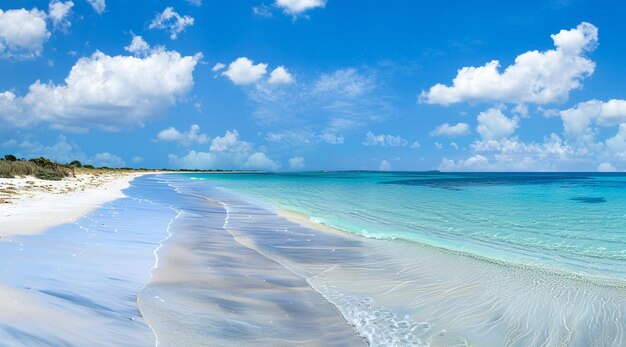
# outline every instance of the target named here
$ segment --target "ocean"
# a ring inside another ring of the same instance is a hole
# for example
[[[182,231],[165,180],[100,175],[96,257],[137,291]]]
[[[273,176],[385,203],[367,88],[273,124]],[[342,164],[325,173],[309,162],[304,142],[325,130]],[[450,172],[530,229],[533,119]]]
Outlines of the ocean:
[[[464,174],[388,172],[314,172],[310,173],[228,173],[151,175],[137,178],[125,192],[128,197],[106,205],[73,224],[58,227],[42,235],[0,243],[1,283],[31,297],[58,324],[46,325],[46,321],[5,321],[0,313],[0,341],[55,341],[51,345],[84,343],[104,345],[126,341],[120,345],[295,346],[626,346],[626,175],[571,173]],[[63,322],[90,322],[77,331]]]

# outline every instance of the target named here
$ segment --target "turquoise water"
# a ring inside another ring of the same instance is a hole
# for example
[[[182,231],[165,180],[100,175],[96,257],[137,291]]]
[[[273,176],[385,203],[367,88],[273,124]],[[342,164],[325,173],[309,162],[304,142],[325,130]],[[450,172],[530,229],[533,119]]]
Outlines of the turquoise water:
[[[40,235],[7,237],[0,242],[0,345],[74,345],[245,346],[626,346],[626,287],[624,283],[623,176],[572,174],[471,174],[454,175],[431,173],[309,173],[305,174],[238,174],[150,175],[134,179],[124,198],[109,203],[73,223],[55,227]],[[277,207],[342,230],[332,231],[299,224],[275,212]]]
[[[626,278],[626,174],[546,173],[501,173],[459,174],[426,173],[331,172],[327,173],[264,174],[194,174],[185,176],[209,181],[214,185],[250,196],[282,209],[306,215],[312,221],[325,224],[355,234],[378,239],[404,239],[463,253],[489,260],[575,274],[591,279],[622,281]]]

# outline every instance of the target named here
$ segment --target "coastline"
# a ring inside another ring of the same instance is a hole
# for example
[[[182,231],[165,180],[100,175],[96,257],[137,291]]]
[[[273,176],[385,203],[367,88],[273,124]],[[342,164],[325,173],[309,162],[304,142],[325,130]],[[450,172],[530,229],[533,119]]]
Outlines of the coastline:
[[[0,179],[1,202],[0,207],[0,241],[7,240],[10,236],[29,235],[34,235],[56,226],[73,222],[102,205],[108,202],[124,197],[123,190],[129,187],[132,180],[138,177],[156,172],[107,172],[98,174],[91,174],[81,173],[72,178],[68,178],[58,181],[48,181],[29,177],[8,179],[4,178]]]
[[[214,295],[216,304],[196,313],[208,317],[219,313],[222,293],[229,293],[228,299],[231,304],[248,309],[249,299],[244,293],[237,294],[236,274],[246,275],[251,274],[276,283],[273,273],[260,266],[265,259],[282,266],[282,273],[297,274],[340,315],[356,334],[373,346],[401,344],[406,340],[428,345],[461,345],[482,340],[490,345],[535,345],[540,339],[547,345],[558,345],[559,341],[571,341],[573,345],[586,345],[604,336],[613,336],[606,346],[618,345],[623,337],[620,324],[612,319],[620,314],[624,300],[623,286],[586,281],[581,277],[498,263],[402,239],[391,241],[363,237],[318,223],[297,212],[256,199],[252,196],[220,187],[177,181],[172,185],[180,193],[213,201],[212,209],[223,210],[221,220],[217,211],[210,214],[216,221],[180,225],[185,235],[173,239],[166,249],[166,253],[179,245],[186,251],[165,254],[163,265],[173,267],[161,273],[156,283],[149,284],[168,304],[145,297],[153,306],[170,305],[169,309],[156,315],[166,318],[178,310],[174,306],[179,299],[178,293],[168,292],[176,284],[188,294],[192,276],[181,278],[181,271],[192,263],[193,275],[200,273],[221,283],[230,278]],[[228,260],[238,257],[231,247],[220,243],[219,252],[196,252],[201,242],[215,242],[204,237],[207,228],[213,228],[215,233],[220,233],[225,219],[227,232],[235,242],[255,252],[260,257],[232,265]],[[192,301],[199,297],[206,298],[204,288],[215,288],[215,282],[210,282],[185,299]],[[200,234],[197,239],[187,239],[192,229]],[[242,314],[236,320],[246,322],[252,317]],[[169,334],[165,323],[159,330],[165,335]],[[267,309],[263,314],[274,316],[277,312]],[[181,267],[181,254],[185,257],[185,267]],[[179,223],[192,222],[186,216]],[[272,331],[258,333],[264,336],[269,335]],[[197,322],[190,322],[187,326],[194,327]],[[194,207],[195,214],[201,207]]]
[[[269,205],[278,216],[282,217],[291,222],[307,228],[337,236],[351,238],[357,240],[362,239],[386,242],[391,241],[401,243],[428,251],[444,253],[451,256],[462,257],[469,260],[497,266],[503,269],[515,269],[527,273],[529,276],[534,273],[539,273],[558,278],[562,278],[566,280],[612,288],[626,288],[626,281],[614,278],[595,276],[589,274],[579,273],[561,268],[555,267],[550,267],[543,264],[527,264],[491,258],[472,253],[442,247],[415,240],[403,238],[384,239],[356,234],[346,230],[324,223],[312,221],[310,216],[305,213],[294,211],[277,206]]]

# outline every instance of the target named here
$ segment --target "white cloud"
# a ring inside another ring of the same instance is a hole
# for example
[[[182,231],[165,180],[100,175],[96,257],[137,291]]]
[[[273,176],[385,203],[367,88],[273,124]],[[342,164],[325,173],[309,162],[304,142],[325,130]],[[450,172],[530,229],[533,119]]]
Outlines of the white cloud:
[[[571,171],[588,170],[593,167],[596,158],[583,150],[575,148],[555,134],[552,134],[541,143],[525,143],[514,137],[508,138],[481,140],[475,141],[470,147],[473,153],[468,159],[460,159],[456,161],[444,158],[439,166],[442,171]]]
[[[611,163],[607,162],[604,162],[598,165],[597,171],[602,172],[613,172],[617,171],[616,169]]]
[[[0,118],[3,120],[0,124],[0,129],[10,127],[18,127],[23,128],[34,124],[35,122],[33,118],[23,115],[23,106],[20,98],[16,96],[13,92],[8,91],[0,93]]]
[[[71,14],[71,10],[74,5],[73,1],[68,1],[62,2],[59,0],[54,0],[49,3],[49,12],[48,16],[52,21],[54,27],[58,29],[65,30],[71,26],[71,24],[67,18]]]
[[[470,133],[470,128],[468,124],[460,122],[455,125],[450,125],[449,123],[445,123],[435,128],[430,134],[430,136],[441,136],[456,137],[466,135]]]
[[[225,66],[226,68],[226,65],[222,63],[219,63],[219,62],[215,64],[211,70],[214,72],[215,72],[222,70]]]
[[[322,141],[328,144],[332,144],[335,145],[339,144],[343,144],[345,139],[343,135],[335,134],[337,133],[323,132],[319,137]]]
[[[356,69],[352,68],[340,69],[328,74],[322,74],[315,84],[313,91],[314,93],[323,94],[332,94],[338,96],[349,97],[354,98],[362,95],[366,92],[372,89],[373,81],[369,78],[360,74]]]
[[[275,5],[283,10],[287,14],[292,15],[294,18],[303,13],[311,9],[318,8],[323,8],[326,4],[327,0],[276,0]]]
[[[455,162],[454,160],[443,158],[439,166],[439,170],[446,172],[449,171],[488,171],[490,164],[487,158],[483,156],[478,154],[471,157],[465,160],[461,159]]]
[[[40,55],[43,49],[43,44],[47,41],[50,36],[46,23],[46,13],[37,9],[27,10],[22,8],[13,10],[4,11],[0,9],[0,57],[4,58],[27,59],[31,59]]]
[[[37,81],[29,87],[28,93],[23,97],[15,97],[10,92],[0,93],[0,103],[12,103],[7,107],[19,113],[7,118],[13,122],[12,127],[23,127],[42,122],[48,123],[51,127],[73,131],[86,131],[93,127],[114,131],[142,125],[147,121],[159,116],[192,88],[194,82],[192,74],[201,55],[183,57],[179,53],[171,51],[159,51],[142,58],[127,56],[109,56],[98,51],[90,57],[82,58],[74,65],[64,83],[59,85]]]
[[[174,10],[172,7],[168,7],[161,13],[156,15],[156,16],[149,25],[149,29],[157,29],[168,30],[170,33],[170,37],[172,40],[176,40],[179,34],[185,30],[188,26],[192,26],[194,23],[194,18],[189,16],[182,16],[176,12]]]
[[[581,87],[580,81],[594,72],[595,68],[595,63],[584,56],[588,52],[594,50],[597,44],[597,28],[591,24],[583,22],[575,28],[568,31],[563,29],[557,34],[551,36],[556,48],[545,52],[531,51],[521,54],[515,59],[515,63],[506,68],[503,72],[499,71],[500,63],[496,59],[480,67],[465,67],[459,70],[451,86],[437,84],[431,87],[429,91],[422,92],[420,100],[427,103],[445,105],[467,101],[521,103],[533,103],[542,104],[567,101],[571,90]]]
[[[274,132],[270,132],[266,133],[265,138],[266,141],[274,143],[281,143],[289,145],[296,145],[303,144],[316,143],[319,139],[315,133],[304,130],[285,130],[287,131]]]
[[[435,142],[434,145],[437,150],[439,150],[443,149],[443,145],[441,143],[437,142]]]
[[[259,15],[260,16],[269,18],[273,16],[273,15],[269,6],[262,4],[261,5],[252,7],[252,10],[255,15]]]
[[[626,123],[620,125],[617,133],[612,137],[608,138],[605,142],[607,148],[616,159],[622,160],[626,160]]]
[[[87,1],[94,9],[98,14],[102,14],[105,10],[106,9],[106,5],[105,0],[87,0]]]
[[[275,171],[281,166],[276,162],[267,157],[265,153],[254,149],[253,144],[240,139],[237,130],[228,131],[222,136],[214,138],[208,151],[204,152],[190,151],[185,155],[181,157],[174,155],[169,155],[170,164],[178,168],[201,169],[238,169],[263,170],[268,170]]]
[[[280,165],[267,157],[265,153],[261,152],[257,152],[250,155],[245,163],[244,162],[243,168],[253,170],[262,170],[277,171]]]
[[[136,55],[143,55],[149,52],[150,48],[150,45],[142,38],[143,37],[138,35],[134,35],[131,42],[128,46],[124,47],[126,51],[127,51]]]
[[[324,143],[336,145],[343,144],[345,139],[344,135],[329,131],[325,131],[321,133],[318,133],[306,130],[283,130],[285,131],[273,132],[269,132],[265,134],[265,140],[272,143],[278,143],[286,145],[293,146],[313,144]]]
[[[289,159],[289,166],[291,169],[295,169],[297,170],[305,168],[305,161],[303,157],[301,157],[297,156],[299,157],[294,157]]]
[[[415,149],[417,149],[421,147],[421,144],[417,141],[416,141],[412,143],[410,147],[410,148]]]
[[[593,131],[592,127],[594,123],[600,126],[607,127],[614,126],[621,123],[626,123],[626,100],[616,99],[612,99],[606,102],[596,100],[591,100],[586,102],[580,103],[574,107],[560,112],[563,123],[565,134],[569,136],[579,136]]]
[[[375,146],[379,145],[385,147],[403,147],[408,145],[407,141],[398,135],[394,136],[395,135],[383,135],[385,134],[378,135],[374,135],[370,130],[366,135],[366,139],[361,143],[366,146]]]
[[[270,79],[269,77],[268,83],[273,84],[289,84],[294,82],[293,76],[282,66],[279,66],[271,72]]]
[[[126,165],[124,160],[118,156],[107,152],[99,153],[89,159],[88,162],[97,167],[103,167],[118,168],[125,167]]]
[[[185,0],[189,3],[196,6],[201,6],[202,4],[202,0]]]
[[[205,134],[200,132],[200,127],[196,124],[192,124],[189,130],[185,132],[179,132],[175,127],[170,127],[161,131],[157,135],[157,139],[168,142],[177,142],[183,145],[187,146],[193,144],[203,144],[208,143],[209,137]]]
[[[228,69],[222,74],[229,78],[234,84],[243,85],[251,84],[256,82],[266,74],[267,64],[260,63],[255,65],[252,61],[245,57],[240,57],[229,64]]]
[[[386,160],[382,160],[380,164],[379,165],[379,171],[390,171],[392,170],[392,166],[391,163]]]
[[[512,113],[524,118],[528,117],[529,113],[529,110],[527,105],[525,104],[518,104],[512,109]]]
[[[537,107],[537,111],[541,113],[544,117],[549,118],[554,117],[558,117],[560,114],[560,110],[555,108],[549,108]]]
[[[226,131],[225,135],[221,137],[219,136],[214,139],[211,144],[210,149],[213,152],[239,152],[246,151],[250,146],[247,142],[239,140],[239,134],[236,129],[232,131]]]
[[[477,118],[478,122],[478,125],[476,129],[483,139],[498,139],[510,136],[514,133],[518,126],[519,119],[517,117],[509,118],[505,116],[500,108],[493,107],[487,110],[488,111],[481,112]]]

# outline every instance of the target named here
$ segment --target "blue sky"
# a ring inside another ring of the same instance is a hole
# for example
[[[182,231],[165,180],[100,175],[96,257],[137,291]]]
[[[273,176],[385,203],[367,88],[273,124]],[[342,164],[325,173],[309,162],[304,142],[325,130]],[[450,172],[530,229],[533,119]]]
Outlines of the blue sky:
[[[298,0],[238,1],[196,0],[147,1],[137,0],[5,1],[0,7],[0,152],[28,157],[43,156],[66,162],[74,159],[103,166],[288,170],[332,170],[336,169],[486,171],[626,171],[626,74],[622,57],[626,50],[626,25],[622,19],[626,4],[615,2],[599,5],[584,0],[528,2],[461,2]]]

